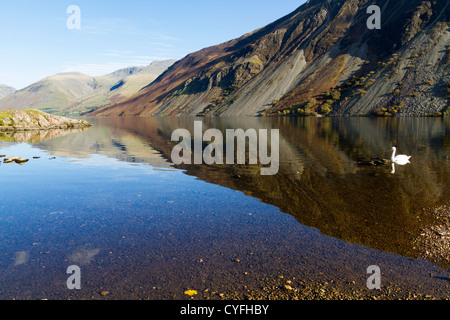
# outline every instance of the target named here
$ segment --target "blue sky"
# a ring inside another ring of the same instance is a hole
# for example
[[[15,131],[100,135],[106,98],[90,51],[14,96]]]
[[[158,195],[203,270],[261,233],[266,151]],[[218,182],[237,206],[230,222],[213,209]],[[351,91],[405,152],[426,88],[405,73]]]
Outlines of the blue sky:
[[[44,0],[37,1],[25,0],[9,1],[1,0],[0,7],[1,48],[0,53],[0,84],[5,84],[20,89],[47,76],[62,72],[77,71],[93,76],[103,75],[121,68],[132,66],[147,65],[153,61],[173,58],[178,59],[192,52],[233,39],[263,26],[293,11],[306,1],[302,0],[230,0],[226,1],[196,0],[188,1],[184,0],[158,1],[130,0],[126,1]],[[66,12],[69,5],[77,5],[81,11],[81,30],[71,30],[67,28],[66,22],[70,15]]]

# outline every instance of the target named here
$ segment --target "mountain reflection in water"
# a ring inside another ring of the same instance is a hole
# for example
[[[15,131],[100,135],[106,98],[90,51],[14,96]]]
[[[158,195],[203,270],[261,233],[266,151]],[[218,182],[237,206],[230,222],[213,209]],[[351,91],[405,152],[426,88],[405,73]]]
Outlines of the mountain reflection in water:
[[[204,129],[215,128],[224,132],[228,128],[239,129],[280,129],[280,169],[276,176],[261,176],[255,166],[227,165],[181,165],[176,167],[204,181],[242,192],[263,202],[277,207],[283,212],[290,214],[303,225],[316,228],[325,235],[378,250],[416,258],[420,256],[419,250],[414,243],[423,229],[433,223],[433,218],[426,214],[426,209],[436,205],[447,203],[449,199],[449,163],[450,139],[447,133],[450,128],[450,119],[411,118],[387,119],[353,118],[239,118],[204,118],[203,123]],[[175,143],[170,141],[172,132],[177,129],[184,128],[192,132],[195,119],[177,118],[89,118],[94,127],[76,134],[41,142],[35,145],[54,155],[76,157],[88,157],[92,154],[99,154],[134,163],[146,163],[158,168],[171,168],[170,159],[172,149]],[[393,176],[391,164],[372,166],[365,164],[372,158],[390,159],[391,149],[394,145],[412,156],[411,164],[397,167]],[[448,268],[450,264],[440,261],[443,267]]]

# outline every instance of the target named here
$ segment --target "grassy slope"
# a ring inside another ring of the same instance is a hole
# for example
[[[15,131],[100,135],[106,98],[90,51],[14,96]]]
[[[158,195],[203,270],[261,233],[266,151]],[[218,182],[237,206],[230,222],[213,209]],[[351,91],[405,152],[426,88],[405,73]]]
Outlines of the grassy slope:
[[[152,82],[176,60],[168,60],[166,61],[157,61],[146,67],[135,67],[122,69],[107,75],[96,77],[92,77],[79,73],[63,73],[48,77],[10,95],[0,101],[0,110],[21,110],[33,108],[54,114],[76,116],[111,103],[115,103],[133,95],[145,86]]]

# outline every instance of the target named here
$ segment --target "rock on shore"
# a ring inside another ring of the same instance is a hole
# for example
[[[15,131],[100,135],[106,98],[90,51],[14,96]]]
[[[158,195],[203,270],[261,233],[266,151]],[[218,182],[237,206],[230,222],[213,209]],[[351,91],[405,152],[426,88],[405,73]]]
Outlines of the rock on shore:
[[[10,111],[0,111],[0,132],[21,131],[36,130],[59,129],[82,128],[91,126],[91,124],[84,120],[79,120],[53,115],[36,110],[12,110]]]

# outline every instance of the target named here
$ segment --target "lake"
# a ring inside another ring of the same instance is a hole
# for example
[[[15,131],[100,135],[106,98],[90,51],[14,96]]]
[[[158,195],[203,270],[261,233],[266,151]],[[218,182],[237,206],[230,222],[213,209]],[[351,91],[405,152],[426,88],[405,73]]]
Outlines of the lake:
[[[204,118],[87,118],[94,126],[85,130],[52,131],[0,134],[0,155],[24,157],[31,160],[23,165],[0,163],[0,299],[151,299],[310,299],[376,297],[388,299],[434,297],[440,299],[450,298],[450,233],[448,217],[450,194],[450,119],[434,118]],[[171,163],[171,153],[176,143],[171,141],[171,134],[178,128],[193,130],[194,120],[202,121],[204,129],[279,129],[279,172],[275,175],[261,176],[258,165],[180,164]],[[374,163],[374,159],[391,159],[391,146],[396,146],[400,153],[412,156],[410,164],[393,168],[391,163]],[[72,265],[80,266],[81,274],[81,290],[69,290],[67,268]],[[370,290],[367,285],[369,266],[378,266],[381,271],[381,290]]]

